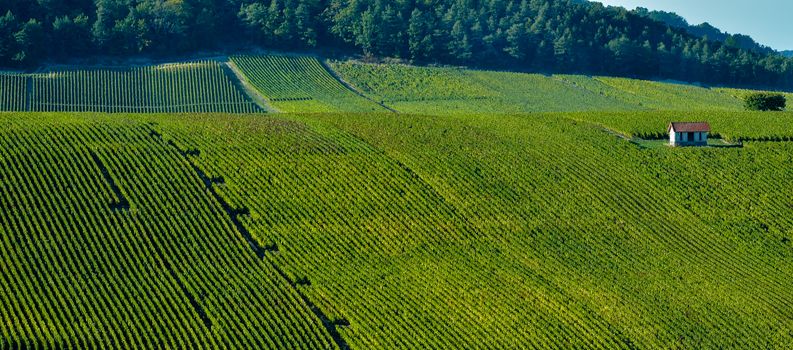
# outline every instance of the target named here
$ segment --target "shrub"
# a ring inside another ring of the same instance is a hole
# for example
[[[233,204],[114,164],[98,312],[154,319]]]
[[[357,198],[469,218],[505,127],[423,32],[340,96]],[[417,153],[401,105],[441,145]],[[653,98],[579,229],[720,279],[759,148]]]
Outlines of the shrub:
[[[781,111],[785,109],[786,105],[786,99],[784,95],[771,93],[752,93],[744,97],[744,104],[747,110],[762,111]]]

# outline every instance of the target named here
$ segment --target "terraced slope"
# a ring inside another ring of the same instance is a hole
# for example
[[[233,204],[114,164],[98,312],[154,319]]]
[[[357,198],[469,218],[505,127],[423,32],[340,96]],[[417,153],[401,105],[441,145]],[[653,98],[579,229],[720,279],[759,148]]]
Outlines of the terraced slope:
[[[262,110],[237,87],[220,62],[212,61],[194,62],[118,69],[56,69],[47,73],[25,74],[0,77],[0,97],[5,100],[0,106],[0,111],[63,111],[129,113],[196,112],[255,113]]]
[[[256,89],[267,99],[272,106],[284,112],[362,112],[385,111],[383,107],[360,96],[346,87],[331,74],[317,58],[306,56],[288,56],[269,55],[265,56],[234,56],[229,59]]]

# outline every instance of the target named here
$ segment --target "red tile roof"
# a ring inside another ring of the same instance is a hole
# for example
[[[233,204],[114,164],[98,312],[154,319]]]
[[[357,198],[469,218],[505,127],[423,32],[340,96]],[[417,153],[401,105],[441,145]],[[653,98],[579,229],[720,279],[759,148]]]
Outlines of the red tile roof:
[[[673,122],[669,124],[668,130],[674,129],[675,132],[710,132],[711,130],[709,123],[705,122]]]

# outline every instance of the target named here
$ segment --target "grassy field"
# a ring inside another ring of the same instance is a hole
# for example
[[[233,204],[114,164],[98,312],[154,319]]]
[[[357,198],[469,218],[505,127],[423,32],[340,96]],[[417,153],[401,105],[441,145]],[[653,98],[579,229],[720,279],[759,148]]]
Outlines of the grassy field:
[[[561,82],[557,80],[543,75],[469,70],[453,68],[419,67],[392,64],[387,65],[364,64],[351,61],[342,62],[334,61],[329,64],[344,79],[361,90],[372,99],[379,101],[400,112],[436,114],[441,113],[506,113],[552,111],[605,110],[622,110],[639,108]]]
[[[397,64],[366,64],[355,61],[323,61],[313,56],[279,55],[239,55],[230,57],[227,62],[211,60],[125,68],[107,68],[53,67],[46,71],[28,74],[0,73],[0,111],[46,111],[133,113],[253,113],[264,109],[287,113],[368,112],[392,111],[421,114],[447,114],[628,111],[654,110],[669,111],[739,111],[743,109],[741,100],[750,90],[718,88],[710,89],[697,86],[630,79],[576,75],[548,75],[475,70],[445,67],[422,67]],[[792,100],[793,94],[785,94]]]
[[[289,56],[267,55],[265,56],[233,56],[230,60],[244,75],[247,79],[269,102],[273,106],[282,112],[367,112],[386,111],[383,107],[358,95],[346,87],[331,74],[317,58],[305,56]]]
[[[746,95],[750,93],[757,92],[758,90],[737,89],[731,88],[714,88],[714,90],[732,97],[742,100]],[[791,103],[793,103],[793,93],[787,92],[780,93],[786,97],[788,104],[788,110],[793,110],[791,107]],[[767,91],[761,91],[764,92],[779,93],[781,92]]]
[[[786,348],[793,344],[790,283],[793,279],[792,143],[749,142],[741,149],[641,149],[604,131],[596,124],[631,127],[630,113],[617,120],[605,113],[422,116],[389,114],[225,115],[156,115],[0,114],[0,194],[0,248],[4,253],[0,289],[0,347],[159,347],[338,348]],[[713,113],[700,116],[736,135],[765,132],[749,125],[729,124],[732,119],[772,125],[787,114]],[[668,118],[667,111],[635,114],[637,120]]]
[[[55,68],[45,73],[0,75],[0,111],[60,111],[83,112],[136,113],[192,112],[197,113],[252,113],[262,111],[236,85],[220,63],[215,61],[198,61],[184,63],[124,68]]]
[[[578,75],[557,75],[549,76],[534,74],[469,70],[457,68],[427,67],[417,67],[393,64],[366,64],[353,61],[333,61],[329,64],[344,79],[360,89],[369,97],[404,113],[509,113],[532,112],[613,111],[651,110],[674,111],[743,111],[741,99],[746,90],[713,89],[681,84],[621,78],[593,77]]]
[[[643,106],[656,110],[676,110],[680,111],[697,110],[728,110],[739,111],[744,109],[741,99],[711,89],[690,85],[675,83],[666,83],[634,79],[603,77],[596,77],[595,80],[619,90],[616,96],[628,100],[635,98],[641,99]]]

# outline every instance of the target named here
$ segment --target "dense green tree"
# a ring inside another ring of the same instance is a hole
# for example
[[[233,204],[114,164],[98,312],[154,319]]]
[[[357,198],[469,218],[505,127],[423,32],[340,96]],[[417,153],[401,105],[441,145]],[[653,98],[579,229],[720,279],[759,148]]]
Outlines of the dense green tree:
[[[781,111],[785,109],[786,105],[786,99],[784,95],[771,93],[753,93],[744,97],[744,105],[748,110],[759,111]]]
[[[44,32],[41,24],[35,19],[30,19],[21,26],[20,30],[14,33],[14,37],[16,42],[17,51],[12,58],[12,61],[18,62],[22,64],[28,64],[32,62],[36,62],[41,57],[45,47]]]
[[[578,0],[158,0],[4,0],[0,8],[0,65],[32,64],[41,59],[64,59],[89,55],[172,54],[231,45],[254,45],[278,49],[334,48],[372,56],[405,58],[418,61],[460,64],[512,69],[624,75],[647,78],[664,78],[722,84],[793,87],[793,61],[757,44],[748,36],[727,34],[707,24],[691,26],[677,14],[639,9],[634,11]]]
[[[50,38],[51,45],[49,46],[53,55],[60,58],[76,55],[85,55],[90,49],[91,42],[83,39],[90,38],[91,32],[91,25],[87,16],[83,14],[79,14],[72,18],[67,15],[56,18],[53,23]]]
[[[412,12],[409,21],[408,29],[407,33],[408,37],[408,46],[411,59],[416,60],[427,60],[432,58],[435,52],[434,27],[431,17],[427,15],[418,8],[415,8]]]
[[[16,41],[14,40],[13,33],[17,27],[16,18],[10,10],[0,17],[0,62],[8,63],[10,59],[16,51]]]

